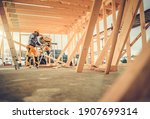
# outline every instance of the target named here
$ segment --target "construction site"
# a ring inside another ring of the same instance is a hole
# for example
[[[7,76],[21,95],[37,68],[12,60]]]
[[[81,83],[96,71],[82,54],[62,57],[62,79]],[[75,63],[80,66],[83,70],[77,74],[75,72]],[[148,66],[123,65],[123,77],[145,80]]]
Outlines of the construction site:
[[[140,101],[149,102],[150,100],[150,34],[150,0],[0,0],[0,102],[121,102],[142,102]]]

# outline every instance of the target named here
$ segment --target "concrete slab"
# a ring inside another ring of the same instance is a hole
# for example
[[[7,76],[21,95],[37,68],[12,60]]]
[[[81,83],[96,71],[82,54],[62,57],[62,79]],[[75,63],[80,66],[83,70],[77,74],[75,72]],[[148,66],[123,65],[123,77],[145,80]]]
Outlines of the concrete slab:
[[[7,102],[25,101],[30,102],[50,102],[48,101],[55,102],[87,102],[96,101],[101,98],[101,97],[108,88],[111,87],[112,83],[115,81],[116,77],[124,71],[125,67],[123,67],[117,72],[110,73],[110,75],[105,75],[105,74],[101,72],[97,72],[89,70],[84,70],[84,72],[82,73],[76,73],[74,68],[60,68],[56,69],[50,68],[39,68],[41,69],[31,68],[32,69],[23,68],[17,71],[13,69],[8,67],[6,68],[1,67],[0,70],[0,101],[2,102],[6,101]]]

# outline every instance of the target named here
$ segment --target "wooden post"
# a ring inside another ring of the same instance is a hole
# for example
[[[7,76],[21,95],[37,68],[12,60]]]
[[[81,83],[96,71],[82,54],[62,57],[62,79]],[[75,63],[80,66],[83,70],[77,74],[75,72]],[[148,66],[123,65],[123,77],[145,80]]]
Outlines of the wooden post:
[[[76,44],[77,46],[80,39],[80,32],[78,32],[77,37],[77,42]],[[80,45],[77,51],[78,55],[80,52]]]
[[[70,45],[73,40],[73,39],[75,35],[75,34],[74,32],[72,36],[69,40],[68,38],[68,43],[67,44],[61,52],[61,53],[57,59],[55,63],[59,62],[60,58],[62,57],[66,50]]]
[[[1,38],[0,47],[0,57],[1,59],[1,55],[2,53],[1,54],[2,44],[2,40]]]
[[[115,52],[113,58],[112,65],[117,66],[119,62],[121,54],[124,48],[126,42],[129,35],[129,33],[131,29],[134,22],[134,20],[136,16],[137,12],[142,0],[130,0],[126,6],[128,9],[125,10],[127,10],[124,15],[124,20],[122,28],[120,32],[119,39],[116,45]]]
[[[63,35],[61,33],[61,51],[63,48]],[[62,60],[63,62],[63,58],[62,56]],[[49,59],[50,59],[50,58],[49,57]]]
[[[85,32],[80,39],[79,41],[78,39],[78,44],[77,42],[76,46],[71,54],[68,58],[66,65],[67,66],[69,66],[71,61],[75,55],[76,53],[79,49],[83,42],[85,36]]]
[[[1,41],[0,50],[0,58],[2,58],[2,62],[4,62],[4,32],[3,32]]]
[[[105,3],[104,1],[103,6],[103,17],[104,29],[104,33],[103,46],[105,46],[108,39],[107,25],[107,16]],[[107,62],[109,55],[108,51],[106,51],[106,58],[105,56],[106,62]]]
[[[114,0],[112,0],[112,17],[113,21],[112,19],[113,23],[113,29],[115,27],[116,19],[116,1]]]
[[[131,46],[133,46],[136,41],[140,38],[142,33],[140,33],[132,42],[130,45]],[[150,23],[149,23],[145,26],[145,30],[146,30],[150,27]]]
[[[19,67],[18,64],[17,60],[18,62],[18,59],[14,44],[12,37],[10,32],[8,23],[6,15],[2,1],[0,1],[0,14],[3,26],[6,36],[8,43],[11,53],[13,62],[14,62],[15,67],[16,71]]]
[[[141,33],[139,33],[137,37],[130,43],[130,47],[131,47],[138,41],[141,36]],[[149,28],[150,24],[149,22],[145,27],[146,30]],[[122,57],[126,52],[127,51],[124,51],[121,56]]]
[[[107,52],[108,52],[108,50],[111,44],[111,40],[112,39],[108,39],[104,47],[103,48],[103,49],[99,55],[98,56],[96,60],[95,65],[97,67],[101,64],[102,64],[103,61]],[[110,38],[112,37],[112,33],[111,36]]]
[[[71,47],[70,49],[71,46],[71,42],[67,49],[68,55],[69,58],[71,51]],[[68,33],[67,38],[67,39],[69,43],[69,39],[71,38],[71,33]],[[63,47],[63,49],[64,49],[64,48]]]
[[[94,65],[94,41],[93,43],[94,39],[92,38],[90,46],[90,61],[91,65]]]
[[[2,40],[2,45],[1,43],[2,47],[1,51],[2,55],[2,61],[4,64],[4,33],[3,31]]]
[[[22,50],[21,47],[21,41],[22,43],[21,38],[21,33],[19,31],[19,44],[20,42],[19,48],[19,52],[20,62],[21,64],[21,55],[22,57],[21,50]]]
[[[61,33],[61,49],[63,49],[63,35]]]
[[[130,63],[131,59],[131,53],[130,40],[130,34],[127,40],[126,46],[127,50],[127,60],[128,58],[127,62]]]
[[[117,20],[117,21],[114,28],[113,27],[112,41],[112,45],[110,50],[110,54],[108,60],[108,61],[105,72],[106,74],[110,74],[109,73],[110,70],[113,57],[116,45],[119,32],[120,28],[123,15],[125,3],[125,0],[122,0],[120,6],[118,15]]]
[[[104,30],[104,43],[103,41],[104,44],[102,45],[105,45],[107,40],[107,33],[108,35],[107,30],[107,17],[105,4],[103,2],[103,16]]]
[[[77,68],[77,72],[82,72],[86,57],[88,52],[88,47],[89,49],[90,43],[92,38],[95,25],[98,17],[100,8],[101,6],[102,0],[95,0],[93,4],[91,14],[88,25],[87,30],[85,34],[85,39],[83,45],[82,51],[81,54]]]
[[[21,46],[26,48],[26,45],[23,44],[19,42],[15,41],[13,42],[16,44],[21,45]]]
[[[104,95],[100,100],[100,101],[105,102],[111,102],[124,101],[126,102],[131,101],[129,102],[138,101],[143,101],[140,99],[142,99],[149,96],[150,89],[149,86],[150,82],[149,78],[150,76],[149,70],[150,72],[150,54],[149,50],[150,46],[150,42],[148,43],[147,43],[141,54],[138,56],[133,64],[130,64],[130,65],[126,71],[120,76],[117,78],[115,82],[111,87]]]
[[[142,1],[140,5],[140,21],[141,27],[142,41],[142,48],[144,48],[146,44],[147,40],[146,42],[146,35],[145,24],[145,20],[144,7],[143,0]]]
[[[100,54],[100,36],[99,31],[100,33],[99,24],[99,17],[96,24],[96,26],[97,38],[96,36],[97,40],[97,53]]]

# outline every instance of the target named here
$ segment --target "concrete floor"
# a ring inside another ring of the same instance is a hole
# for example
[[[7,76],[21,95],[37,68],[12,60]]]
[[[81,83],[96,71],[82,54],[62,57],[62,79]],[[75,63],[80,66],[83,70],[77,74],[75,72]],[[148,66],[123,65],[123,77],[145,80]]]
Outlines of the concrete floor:
[[[29,101],[44,102],[50,102],[48,101],[57,102],[90,102],[94,102],[99,100],[104,93],[111,85],[115,80],[117,76],[123,72],[125,68],[122,68],[117,72],[107,75],[103,74],[105,73],[86,70],[85,69],[83,73],[76,73],[74,68],[61,68],[55,69],[51,68],[41,69],[30,68],[32,69],[23,68],[17,71],[12,68],[0,67],[0,101],[3,102],[17,102],[24,101],[31,102]]]

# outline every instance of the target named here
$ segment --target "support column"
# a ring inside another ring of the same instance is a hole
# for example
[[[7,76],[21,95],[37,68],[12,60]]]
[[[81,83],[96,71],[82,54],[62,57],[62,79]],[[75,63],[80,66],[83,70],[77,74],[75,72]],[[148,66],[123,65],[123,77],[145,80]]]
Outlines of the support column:
[[[127,50],[127,60],[128,58],[127,62],[130,63],[131,61],[131,53],[130,40],[130,34],[127,40],[126,46]]]
[[[107,17],[105,4],[103,2],[103,16],[104,30],[104,39],[103,46],[105,46],[107,39],[107,33],[108,35],[107,30]]]
[[[146,44],[147,40],[146,42],[146,35],[145,24],[145,20],[144,7],[143,0],[142,1],[140,5],[140,21],[141,27],[142,41],[142,48],[144,48]]]
[[[148,43],[147,43],[145,48],[143,49],[142,53],[138,56],[133,64],[129,67],[128,68],[124,73],[115,80],[116,81],[111,87],[104,95],[101,99],[100,101],[103,102],[124,102],[141,101],[142,98],[140,97],[148,97],[149,95],[150,90],[149,86],[150,82],[149,78],[150,76],[149,70],[150,72],[150,54],[149,50],[150,46],[150,42]],[[140,64],[139,62],[140,60]]]
[[[3,32],[1,41],[0,50],[0,58],[3,58],[1,59],[3,63],[4,61],[4,32]]]
[[[6,35],[6,39],[7,39],[10,50],[12,57],[13,63],[14,61],[14,63],[16,71],[19,67],[18,62],[17,63],[18,59],[17,54],[15,48],[13,40],[10,32],[8,23],[6,15],[2,1],[0,1],[0,14],[2,21],[3,27]]]
[[[61,33],[61,51],[63,48],[63,35]],[[63,58],[62,56],[62,60],[63,62]]]
[[[93,43],[94,39],[92,38],[90,46],[90,61],[91,65],[94,65],[94,41]]]
[[[71,51],[71,47],[70,49],[71,46],[71,42],[67,49],[68,55],[69,58]],[[71,34],[70,32],[67,36],[67,37],[68,43],[70,38],[71,38]]]
[[[63,49],[63,35],[61,33],[61,49]]]
[[[110,54],[108,60],[108,61],[105,72],[107,74],[109,74],[111,66],[112,60],[113,58],[116,45],[119,32],[120,28],[123,15],[125,3],[126,0],[122,0],[120,4],[119,13],[118,14],[117,21],[113,30],[112,39],[112,45],[110,50]]]
[[[113,23],[113,29],[115,27],[116,19],[116,4],[115,0],[112,0],[112,17],[113,21],[112,19]]]
[[[2,55],[1,54],[2,58],[2,62],[4,63],[4,33],[3,31],[2,40],[2,47],[1,51]]]
[[[100,54],[100,36],[99,31],[100,33],[99,24],[99,18],[98,18],[96,26],[97,38],[96,36],[97,40],[97,53]]]
[[[22,43],[21,38],[21,33],[19,31],[19,44],[20,42],[19,46],[19,50],[20,62],[21,64],[21,55],[22,57],[21,50],[22,50],[21,47],[21,41]]]
[[[102,0],[95,0],[93,3],[91,14],[88,25],[87,30],[85,34],[85,39],[83,45],[82,51],[81,54],[77,68],[77,72],[82,72],[86,58],[88,51],[88,47],[89,49],[90,43],[92,38],[95,25],[99,14],[99,11],[101,6]]]
[[[126,7],[129,9],[126,9],[125,15],[124,16],[124,20],[121,31],[120,32],[119,39],[116,45],[114,56],[112,63],[112,65],[113,65],[117,66],[119,62],[121,54],[124,48],[126,42],[129,35],[129,33],[131,29],[134,22],[134,20],[136,16],[137,12],[142,0],[132,0],[128,1],[128,3]]]

